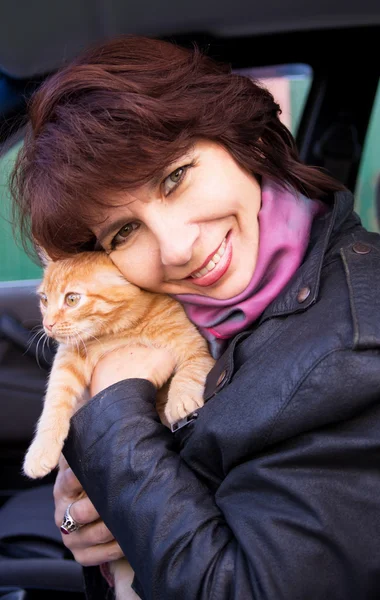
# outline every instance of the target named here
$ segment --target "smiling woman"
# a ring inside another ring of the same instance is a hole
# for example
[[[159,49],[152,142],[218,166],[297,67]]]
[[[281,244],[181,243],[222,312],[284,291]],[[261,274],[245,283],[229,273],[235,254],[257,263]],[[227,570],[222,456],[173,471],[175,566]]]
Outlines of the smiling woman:
[[[222,144],[241,168],[259,177],[266,176],[290,186],[311,197],[319,197],[328,191],[343,187],[322,172],[300,163],[293,137],[279,119],[280,108],[269,92],[247,77],[231,72],[227,66],[218,64],[196,50],[192,52],[160,41],[160,53],[156,51],[158,41],[131,37],[105,44],[88,52],[45,82],[35,95],[30,108],[30,127],[13,176],[13,193],[19,208],[19,219],[26,238],[30,235],[55,259],[94,246],[93,228],[101,223],[98,216],[99,209],[118,203],[114,199],[126,190],[156,188],[158,183],[169,193],[176,182],[167,182],[174,171],[186,165],[178,161],[188,153],[197,140],[207,140]],[[126,51],[131,59],[125,61]]]
[[[145,339],[134,354],[122,347],[101,357],[90,373],[92,399],[73,416],[63,452],[80,483],[69,470],[60,471],[55,487],[56,523],[65,525],[64,543],[85,568],[89,598],[105,599],[113,583],[104,564],[126,555],[135,573],[132,595],[130,571],[121,599],[137,594],[144,599],[185,600],[291,598],[351,600],[376,600],[380,586],[380,442],[380,361],[379,276],[380,236],[366,232],[353,210],[353,197],[339,182],[300,161],[292,135],[279,118],[279,106],[266,88],[201,54],[162,41],[129,37],[91,49],[45,82],[31,103],[29,130],[13,176],[13,190],[24,233],[56,259],[94,249],[131,282],[152,293],[173,295],[207,342],[216,363],[207,377],[202,408],[173,424],[172,433],[158,418],[155,374],[167,372],[169,357]],[[181,326],[171,333],[181,341]],[[77,497],[82,485],[89,497]],[[101,584],[101,571],[107,580],[107,590]]]
[[[100,209],[98,215],[102,224],[94,229],[97,238],[113,261],[129,280],[150,291],[174,294],[199,293],[221,299],[235,296],[247,286],[255,266],[258,244],[258,229],[257,218],[261,201],[260,187],[256,179],[248,172],[242,169],[224,148],[216,143],[200,141],[194,143],[186,157],[179,158],[172,172],[155,185],[149,183],[131,192],[117,195],[117,206]]]

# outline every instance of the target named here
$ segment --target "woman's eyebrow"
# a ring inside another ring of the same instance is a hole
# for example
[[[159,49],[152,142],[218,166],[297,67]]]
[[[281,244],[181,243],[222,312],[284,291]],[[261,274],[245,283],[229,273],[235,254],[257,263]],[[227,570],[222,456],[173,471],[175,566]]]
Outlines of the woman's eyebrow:
[[[195,159],[194,154],[194,150],[190,148],[190,150],[176,159],[169,163],[164,167],[154,176],[153,176],[148,185],[152,189],[156,188],[161,182],[164,178],[169,176],[172,172],[184,165],[186,163],[190,162]]]
[[[105,240],[111,234],[118,231],[124,225],[128,222],[128,217],[124,216],[117,219],[108,224],[101,228],[97,235],[97,245],[102,245]]]

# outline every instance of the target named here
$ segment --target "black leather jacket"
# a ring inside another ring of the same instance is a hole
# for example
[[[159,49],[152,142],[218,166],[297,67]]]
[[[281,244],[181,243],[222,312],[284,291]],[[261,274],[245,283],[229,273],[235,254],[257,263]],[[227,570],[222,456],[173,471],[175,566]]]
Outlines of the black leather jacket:
[[[306,259],[286,289],[266,310],[254,328],[235,337],[210,374],[205,393],[206,402],[197,419],[174,434],[160,424],[154,407],[155,391],[149,381],[136,379],[121,381],[96,396],[74,416],[64,454],[108,527],[114,534],[136,572],[136,589],[143,599],[182,600],[326,600],[377,600],[380,596],[380,235],[367,233],[352,210],[352,195],[337,192],[332,209],[314,228]]]

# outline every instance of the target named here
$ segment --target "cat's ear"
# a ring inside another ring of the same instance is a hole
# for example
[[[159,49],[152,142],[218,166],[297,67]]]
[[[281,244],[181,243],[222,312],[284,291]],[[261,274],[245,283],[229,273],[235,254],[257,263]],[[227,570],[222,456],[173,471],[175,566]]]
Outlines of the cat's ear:
[[[53,262],[49,255],[47,253],[45,249],[38,245],[36,245],[36,250],[41,263],[44,268],[45,268],[50,264]]]

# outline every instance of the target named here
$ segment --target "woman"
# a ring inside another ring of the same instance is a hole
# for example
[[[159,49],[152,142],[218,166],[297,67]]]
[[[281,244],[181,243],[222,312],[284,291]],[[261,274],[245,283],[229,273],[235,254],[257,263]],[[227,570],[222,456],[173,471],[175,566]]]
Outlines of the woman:
[[[217,362],[206,383],[204,407],[173,433],[159,422],[155,408],[155,375],[171,358],[165,351],[140,348],[131,357],[129,351],[106,355],[95,368],[91,388],[92,400],[74,417],[64,453],[72,469],[61,469],[55,486],[56,520],[59,527],[69,504],[74,531],[62,539],[85,569],[90,598],[106,597],[108,587],[97,566],[125,555],[135,571],[134,589],[142,598],[177,599],[316,599],[353,600],[378,598],[380,583],[380,435],[380,314],[379,236],[365,231],[354,212],[352,195],[326,174],[300,163],[292,136],[278,118],[279,108],[268,91],[202,55],[160,41],[127,37],[90,51],[52,77],[36,94],[30,110],[31,125],[13,180],[24,230],[55,259],[94,247],[103,248],[127,279],[147,290],[175,295],[208,340]],[[90,498],[75,501],[83,486]]]

